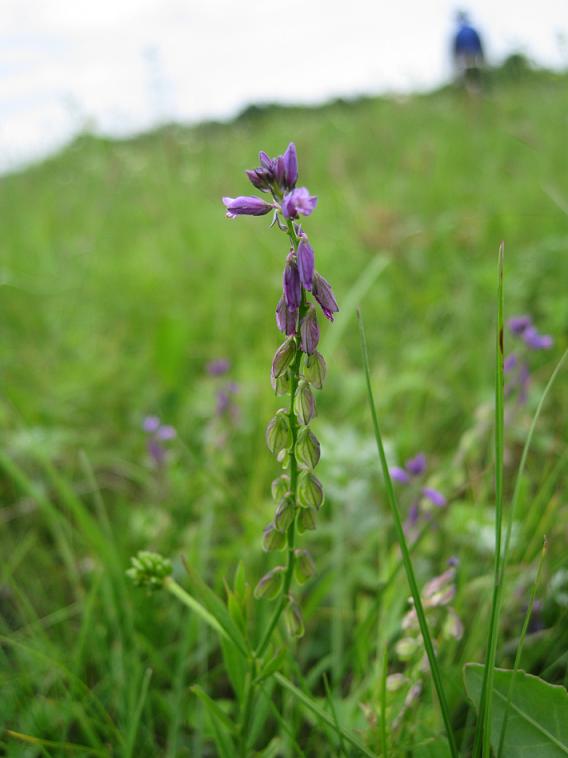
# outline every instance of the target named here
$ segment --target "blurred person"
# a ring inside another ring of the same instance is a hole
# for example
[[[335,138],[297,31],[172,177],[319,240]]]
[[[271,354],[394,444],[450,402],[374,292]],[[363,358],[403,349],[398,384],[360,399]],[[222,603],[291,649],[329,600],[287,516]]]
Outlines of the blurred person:
[[[457,81],[462,83],[466,90],[473,94],[478,94],[481,89],[481,74],[484,61],[483,47],[480,35],[471,24],[467,13],[459,11],[457,15],[457,22],[458,28],[454,38],[453,49],[453,55]]]

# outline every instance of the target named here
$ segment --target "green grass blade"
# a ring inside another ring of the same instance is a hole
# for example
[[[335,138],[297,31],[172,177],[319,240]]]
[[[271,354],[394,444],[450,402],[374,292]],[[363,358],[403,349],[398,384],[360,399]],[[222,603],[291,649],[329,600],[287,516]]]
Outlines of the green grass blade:
[[[517,677],[517,673],[520,667],[523,648],[526,635],[533,610],[537,590],[544,560],[547,550],[548,545],[545,537],[538,564],[535,578],[531,591],[529,602],[525,616],[519,642],[516,653],[513,669],[513,673],[509,687],[503,720],[500,734],[497,758],[501,758],[505,739],[509,716],[511,708],[515,684]]]
[[[404,531],[397,500],[390,474],[385,452],[372,390],[366,339],[362,316],[358,313],[363,362],[369,402],[380,462],[381,466],[388,500],[395,526],[398,541],[401,549],[402,559],[415,608],[423,640],[440,706],[445,727],[450,751],[453,757],[458,755],[455,739],[452,728],[450,715],[441,675],[425,615],[420,594],[413,567],[409,549]]]
[[[376,754],[372,753],[359,739],[356,735],[345,729],[337,725],[332,717],[321,708],[318,703],[299,689],[289,680],[280,673],[276,673],[275,677],[279,684],[291,693],[294,697],[297,700],[310,710],[323,722],[328,726],[341,738],[342,738],[362,753],[370,758],[376,758]]]
[[[473,755],[478,755],[480,745],[483,758],[489,758],[490,752],[491,723],[490,719],[493,690],[493,683],[501,605],[503,576],[501,562],[504,464],[504,256],[504,243],[500,244],[498,259],[498,269],[496,363],[495,406],[495,496],[496,500],[495,525],[494,581],[489,634],[480,705],[480,715]]]
[[[128,758],[133,755],[137,739],[139,726],[147,696],[150,682],[152,674],[152,670],[148,668],[144,673],[139,695],[129,727],[126,743],[125,754]]]

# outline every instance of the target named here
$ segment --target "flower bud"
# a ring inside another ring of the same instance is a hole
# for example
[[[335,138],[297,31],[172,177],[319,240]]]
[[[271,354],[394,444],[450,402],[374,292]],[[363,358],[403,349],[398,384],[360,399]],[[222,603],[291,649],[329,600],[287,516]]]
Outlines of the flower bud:
[[[273,454],[278,455],[280,451],[289,447],[292,439],[288,416],[284,410],[280,409],[274,417],[270,421],[267,426],[265,435],[267,447]]]
[[[313,294],[320,305],[325,316],[328,320],[333,321],[333,313],[338,312],[339,309],[330,284],[321,275],[316,272],[313,278]]]
[[[324,499],[324,493],[322,484],[316,476],[310,472],[305,471],[300,474],[298,482],[298,504],[303,508],[315,508],[317,511],[322,506]]]
[[[276,308],[276,321],[278,329],[283,333],[289,336],[295,334],[297,326],[298,313],[297,309],[293,310],[288,308],[285,297],[283,295],[279,301]]]
[[[316,529],[316,510],[313,508],[307,508],[301,507],[299,511],[297,523],[298,531],[301,535],[307,531],[311,531]]]
[[[263,167],[258,167],[260,168],[245,171],[248,178],[253,185],[254,186],[261,191],[266,192],[270,191],[271,184],[273,177],[273,175],[271,171]]]
[[[298,421],[301,425],[307,425],[316,414],[315,399],[308,383],[301,380],[298,385],[294,400],[294,411],[297,417]]]
[[[274,522],[276,527],[280,532],[285,533],[288,528],[294,520],[296,510],[294,502],[292,498],[288,496],[281,499],[276,510]]]
[[[281,590],[283,574],[285,571],[285,566],[277,566],[262,577],[256,586],[254,592],[254,596],[258,599],[263,597],[269,600],[276,598],[279,594]]]
[[[302,549],[297,549],[294,551],[295,555],[294,573],[296,580],[299,584],[303,584],[315,574],[315,564],[308,550]]]
[[[290,377],[288,369],[286,372],[277,378],[276,378],[271,375],[271,385],[274,391],[277,396],[282,396],[290,393]]]
[[[296,344],[293,337],[288,337],[280,346],[276,351],[273,359],[271,375],[276,379],[283,375],[287,371],[291,364],[296,353]]]
[[[312,292],[315,260],[314,252],[306,237],[302,237],[298,245],[297,252],[297,257],[298,269],[301,283],[305,290]]]
[[[304,353],[311,354],[315,352],[319,341],[319,326],[317,321],[317,317],[314,307],[310,306],[306,314],[302,320],[300,326],[301,344],[301,348]]]
[[[395,646],[395,650],[399,658],[403,661],[410,660],[421,646],[419,638],[413,637],[407,637],[399,640]]]
[[[310,354],[306,355],[306,358],[303,373],[305,380],[317,389],[322,389],[326,374],[326,363],[324,358],[317,350]]]
[[[150,590],[160,589],[163,585],[164,579],[172,573],[172,565],[170,560],[163,557],[159,554],[147,551],[139,551],[136,556],[131,558],[131,567],[126,572],[127,576],[131,579],[136,586],[145,587]]]
[[[296,149],[294,143],[290,143],[282,157],[284,170],[283,181],[284,186],[288,189],[292,189],[296,184],[298,177],[298,165]]]
[[[275,206],[257,197],[251,196],[240,196],[235,198],[227,197],[222,198],[223,203],[227,209],[226,216],[232,219],[239,215],[248,215],[257,216],[264,215],[270,212]]]
[[[286,304],[289,310],[294,311],[298,310],[300,305],[302,296],[300,278],[297,265],[291,256],[287,260],[283,275],[283,291]]]
[[[298,431],[296,446],[295,450],[297,459],[300,464],[306,468],[313,469],[319,461],[320,457],[320,445],[318,440],[308,427],[304,426]]]
[[[288,475],[283,474],[273,480],[271,490],[273,499],[277,502],[290,492],[290,479]]]
[[[263,529],[263,549],[266,551],[274,551],[283,549],[286,544],[286,537],[285,533],[278,531],[273,522]]]
[[[296,602],[291,598],[284,612],[284,619],[288,633],[291,637],[300,638],[303,636],[305,631],[303,617],[300,609]]]

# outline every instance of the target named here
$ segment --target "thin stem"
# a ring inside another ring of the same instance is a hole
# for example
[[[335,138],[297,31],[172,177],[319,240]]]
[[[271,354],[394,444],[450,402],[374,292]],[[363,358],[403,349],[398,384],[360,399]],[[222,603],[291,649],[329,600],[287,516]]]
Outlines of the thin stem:
[[[303,287],[297,327],[295,336],[297,348],[295,356],[290,369],[290,405],[288,414],[291,433],[290,478],[290,491],[296,508],[297,500],[298,467],[295,449],[298,431],[298,425],[294,409],[294,400],[299,381],[300,367],[302,355],[300,348],[300,325],[308,307]],[[295,543],[295,517],[288,529],[287,535],[288,555],[286,570],[284,577],[282,595],[268,625],[256,652],[258,658],[263,655],[270,642],[273,633],[288,602],[287,598],[292,581],[295,561],[294,547]],[[287,220],[288,233],[293,249],[297,249],[299,240],[291,220]]]
[[[502,242],[499,249],[498,266],[498,300],[496,354],[495,421],[495,494],[496,498],[495,513],[495,541],[494,582],[488,644],[480,704],[480,723],[474,748],[474,755],[479,754],[479,744],[481,741],[481,755],[485,758],[490,758],[491,712],[493,690],[493,685],[502,597],[503,579],[501,550],[502,542],[503,486],[504,478],[504,288],[503,284],[504,262],[504,246]]]
[[[371,382],[366,338],[361,314],[358,311],[359,326],[365,377],[374,431],[387,497],[393,518],[395,529],[401,552],[403,562],[426,652],[430,666],[433,682],[437,693],[452,758],[457,758],[458,752],[452,728],[451,719],[440,670],[434,649],[413,567],[396,496],[390,475],[373,395]]]

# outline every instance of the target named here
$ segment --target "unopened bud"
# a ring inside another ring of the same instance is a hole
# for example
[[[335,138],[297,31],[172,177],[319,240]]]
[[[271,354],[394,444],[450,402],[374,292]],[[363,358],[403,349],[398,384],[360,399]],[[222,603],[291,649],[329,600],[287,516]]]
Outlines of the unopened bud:
[[[286,372],[277,378],[276,378],[271,375],[271,384],[274,391],[277,396],[287,395],[290,391],[290,372],[286,370]]]
[[[298,432],[295,450],[298,462],[304,467],[312,469],[316,466],[320,458],[320,445],[318,440],[308,427],[304,426]]]
[[[273,454],[278,455],[282,449],[287,449],[290,445],[292,440],[288,417],[286,412],[281,408],[270,421],[267,426],[265,435],[267,447]]]
[[[286,535],[282,532],[278,531],[273,523],[270,523],[263,531],[263,549],[268,552],[280,550],[284,548],[286,544]]]
[[[262,577],[256,586],[254,592],[254,596],[258,599],[263,597],[269,600],[276,598],[279,594],[281,590],[283,574],[286,570],[284,566],[277,566]]]
[[[300,508],[297,522],[298,532],[302,534],[307,531],[311,531],[316,529],[316,510],[313,508]]]
[[[297,549],[294,551],[295,555],[294,573],[296,580],[299,584],[303,584],[315,574],[315,564],[309,552],[304,549]]]
[[[307,425],[316,414],[315,400],[309,385],[306,381],[300,380],[294,399],[294,410],[298,420],[301,425]]]
[[[317,511],[322,506],[324,499],[324,493],[322,484],[316,476],[310,472],[301,472],[298,482],[298,502],[301,507],[306,508],[315,508]]]
[[[172,573],[172,565],[170,560],[163,557],[159,554],[147,551],[139,551],[137,555],[131,558],[131,567],[126,572],[127,576],[131,579],[136,586],[145,587],[152,590],[162,588],[164,579]]]
[[[317,350],[310,354],[306,355],[305,364],[303,373],[305,380],[317,389],[322,389],[325,380],[327,368],[324,357]]]
[[[284,618],[288,633],[291,637],[300,638],[304,635],[305,630],[304,623],[301,611],[297,603],[292,598],[286,607],[284,614]]]
[[[315,309],[311,304],[306,314],[303,318],[300,325],[301,348],[304,353],[311,354],[315,352],[319,342],[320,332]]]
[[[290,366],[294,358],[296,351],[296,345],[294,337],[288,337],[277,349],[272,362],[272,376],[276,379],[283,375]]]

